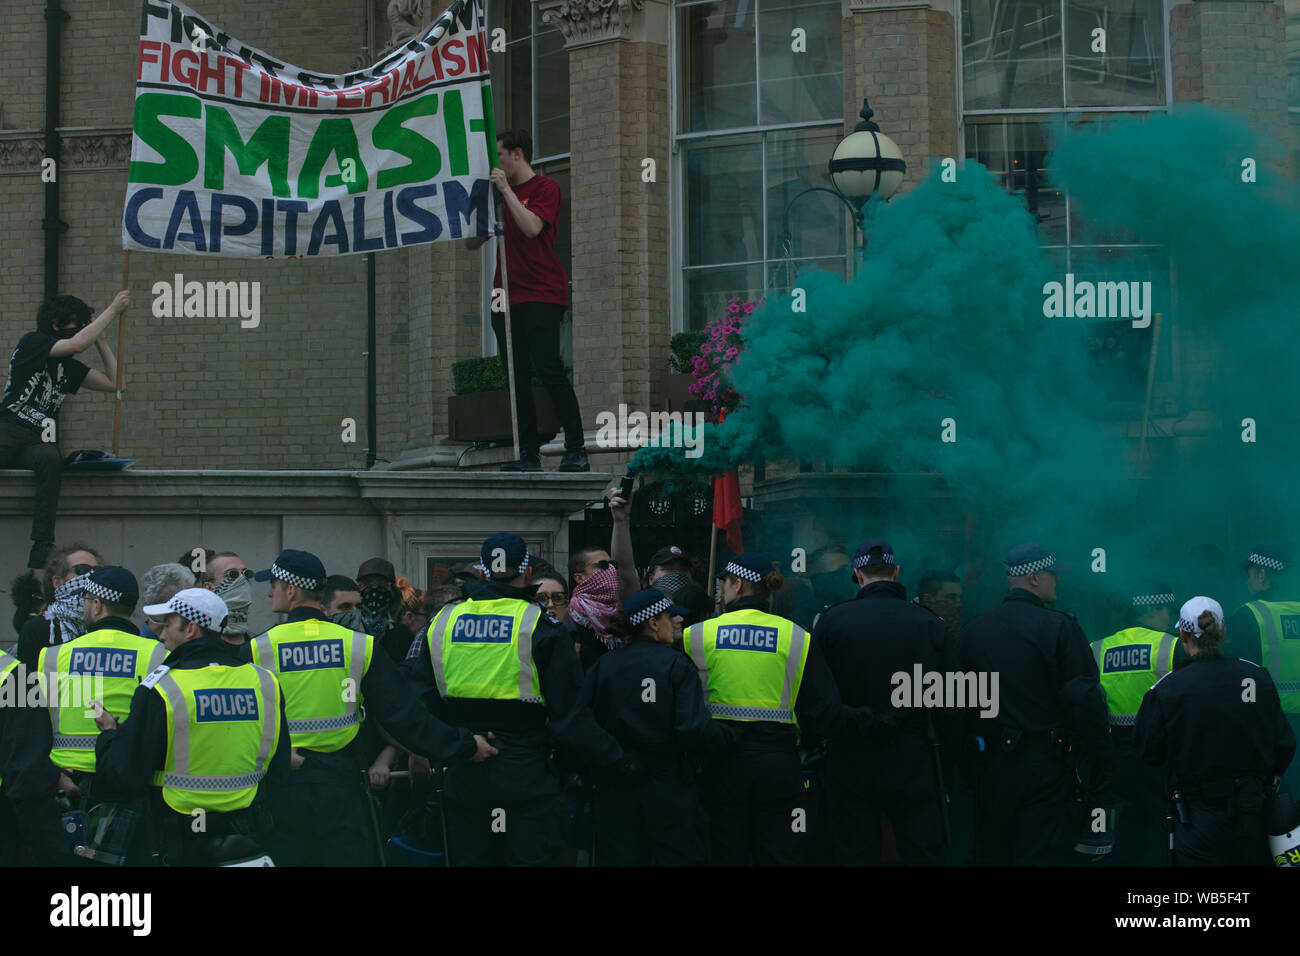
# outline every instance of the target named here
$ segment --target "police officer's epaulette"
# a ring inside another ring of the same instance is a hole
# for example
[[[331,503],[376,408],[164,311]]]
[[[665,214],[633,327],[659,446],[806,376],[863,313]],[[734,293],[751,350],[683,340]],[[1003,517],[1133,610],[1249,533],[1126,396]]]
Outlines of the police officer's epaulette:
[[[161,664],[148,674],[141,682],[140,686],[148,688],[153,688],[162,677],[170,671],[169,665]]]

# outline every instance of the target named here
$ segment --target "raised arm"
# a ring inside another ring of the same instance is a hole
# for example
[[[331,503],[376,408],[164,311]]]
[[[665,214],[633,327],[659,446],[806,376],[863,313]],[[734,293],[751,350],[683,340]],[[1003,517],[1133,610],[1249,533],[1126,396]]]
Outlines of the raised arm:
[[[128,290],[123,290],[117,294],[112,304],[102,313],[73,336],[56,342],[51,348],[49,354],[51,358],[60,358],[82,353],[98,340],[112,319],[123,312],[130,305],[130,294]],[[117,369],[114,364],[114,376]]]

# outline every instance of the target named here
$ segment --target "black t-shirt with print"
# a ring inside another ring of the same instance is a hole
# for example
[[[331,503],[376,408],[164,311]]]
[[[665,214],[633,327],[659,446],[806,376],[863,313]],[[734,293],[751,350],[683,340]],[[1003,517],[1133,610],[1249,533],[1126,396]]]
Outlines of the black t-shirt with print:
[[[34,330],[23,336],[11,358],[8,377],[0,403],[0,420],[20,423],[34,429],[40,429],[45,418],[57,419],[59,409],[66,396],[77,392],[89,371],[89,366],[71,357],[51,359],[48,352],[60,338]]]

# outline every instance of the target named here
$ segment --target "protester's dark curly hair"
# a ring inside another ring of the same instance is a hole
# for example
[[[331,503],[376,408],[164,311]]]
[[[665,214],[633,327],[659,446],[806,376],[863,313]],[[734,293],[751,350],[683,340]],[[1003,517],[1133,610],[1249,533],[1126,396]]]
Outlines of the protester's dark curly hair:
[[[79,324],[84,325],[92,321],[93,309],[81,299],[70,295],[56,295],[39,308],[37,315],[37,326],[40,331],[48,335],[55,334],[54,326],[74,318]]]
[[[28,618],[42,610],[45,602],[43,595],[43,583],[33,570],[19,575],[11,581],[10,590],[15,608],[13,622],[15,631],[20,631]]]

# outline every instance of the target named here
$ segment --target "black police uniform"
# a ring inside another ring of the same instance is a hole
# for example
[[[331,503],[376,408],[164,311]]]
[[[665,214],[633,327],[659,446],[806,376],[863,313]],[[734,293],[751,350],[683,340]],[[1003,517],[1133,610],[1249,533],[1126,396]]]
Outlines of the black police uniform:
[[[1113,749],[1113,776],[1117,818],[1114,850],[1104,862],[1109,866],[1162,866],[1166,865],[1168,840],[1165,825],[1167,798],[1164,773],[1143,761],[1135,745],[1135,726],[1111,725],[1110,732]],[[1180,644],[1175,644],[1172,669],[1182,668],[1190,659]]]
[[[1073,615],[1047,608],[1033,593],[1016,587],[1007,594],[1000,606],[970,622],[959,634],[959,656],[963,670],[999,674],[999,714],[989,720],[969,711],[964,720],[963,747],[967,749],[974,784],[976,862],[986,865],[1065,865],[1083,860],[1070,850],[1075,836],[1085,821],[1074,805],[1074,769],[1065,749],[1067,741],[1090,764],[1092,806],[1110,806],[1109,776],[1111,759],[1106,704],[1090,645]]]
[[[589,766],[608,768],[625,756],[615,740],[597,726],[590,710],[576,706],[584,674],[568,633],[562,625],[543,615],[532,633],[533,662],[546,705],[510,700],[440,698],[426,644],[417,658],[409,658],[403,665],[430,708],[454,725],[474,728],[475,733],[495,732],[499,754],[480,763],[454,766],[446,773],[445,804],[452,865],[547,865],[553,863],[566,841],[563,830],[566,812],[559,781],[549,759],[548,721],[556,740]],[[493,581],[467,582],[464,588],[471,600],[513,599],[531,601],[532,591]]]
[[[950,722],[942,711],[893,709],[894,674],[912,675],[915,664],[925,672],[947,670],[948,641],[942,620],[925,608],[908,602],[905,588],[896,582],[878,579],[863,587],[855,599],[836,604],[823,613],[813,634],[813,647],[820,647],[845,705],[866,707],[879,714],[893,713],[899,724],[896,731],[877,740],[843,741],[834,744],[827,759],[827,787],[836,863],[848,865],[872,865],[881,861],[881,814],[890,820],[903,863],[938,865],[944,856],[943,799],[935,770],[935,748],[930,739],[930,724],[947,735]]]
[[[797,747],[797,732],[795,726],[771,721],[728,721],[740,734],[735,748],[706,762],[700,789],[710,821],[711,863],[724,866],[765,865],[799,865],[809,862],[816,836],[808,810],[803,771]],[[841,703],[839,694],[816,640],[811,639],[803,677],[794,706],[800,732],[831,738],[846,732],[854,716]],[[725,607],[726,612],[751,609],[767,612],[767,601],[754,597],[744,597]],[[803,810],[807,829],[795,829],[794,810]]]
[[[199,841],[192,832],[192,819],[171,809],[161,800],[161,791],[152,785],[154,774],[164,769],[167,755],[167,712],[162,696],[149,687],[140,686],[133,695],[127,719],[117,728],[101,732],[96,743],[95,799],[118,804],[145,800],[161,829],[155,835],[164,843],[167,861],[175,865],[196,865],[199,861]],[[268,840],[263,812],[272,789],[285,784],[289,777],[290,746],[282,696],[278,745],[267,766],[267,772],[252,806],[232,813],[206,813],[204,837],[215,837],[242,834],[263,842]],[[234,667],[243,664],[221,638],[202,636],[172,650],[163,662],[167,667],[180,670],[200,669],[211,664]]]
[[[305,762],[291,774],[287,785],[273,791],[272,810],[276,823],[271,852],[278,865],[378,865],[377,845],[365,792],[361,788],[361,771],[367,767],[364,737],[359,732],[348,744],[336,751],[326,752],[300,747],[296,749]],[[397,666],[376,644],[366,673],[359,686],[367,719],[376,720],[402,747],[433,760],[452,763],[472,758],[478,749],[471,733],[458,727],[450,727],[433,717],[423,706]],[[320,608],[298,607],[287,614],[285,624],[309,620],[329,621]]]
[[[707,862],[708,826],[697,792],[694,754],[718,753],[733,745],[738,732],[710,717],[698,671],[693,662],[671,646],[640,635],[620,651],[599,657],[587,674],[577,705],[591,708],[599,725],[611,734],[639,768],[633,775],[596,771],[596,864],[604,866],[662,865],[667,866],[701,865]]]
[[[1184,667],[1165,676],[1145,695],[1135,725],[1135,745],[1146,762],[1166,766],[1170,792],[1179,795],[1174,837],[1175,863],[1182,866],[1268,865],[1270,861],[1266,825],[1272,797],[1272,779],[1287,767],[1296,751],[1296,738],[1283,713],[1276,688],[1265,668],[1235,658],[1196,656]],[[1254,682],[1254,699],[1245,701],[1247,682]]]
[[[1240,659],[1263,666],[1263,648],[1258,622],[1249,607],[1243,604],[1227,618],[1223,651],[1226,657]],[[1300,760],[1294,760],[1282,773],[1281,789],[1291,793],[1295,798],[1300,799]],[[1287,714],[1287,719],[1294,735],[1300,735],[1300,714]],[[1276,595],[1268,594],[1252,600],[1280,601],[1284,599]]]
[[[35,674],[21,666],[8,674],[0,690],[0,741],[0,865],[17,865],[26,861],[45,866],[65,864],[68,860],[67,846],[61,831],[59,814],[54,797],[58,771],[49,760],[52,743],[52,729],[46,711],[38,706],[25,706],[34,701],[35,682],[25,685],[18,677]]]

